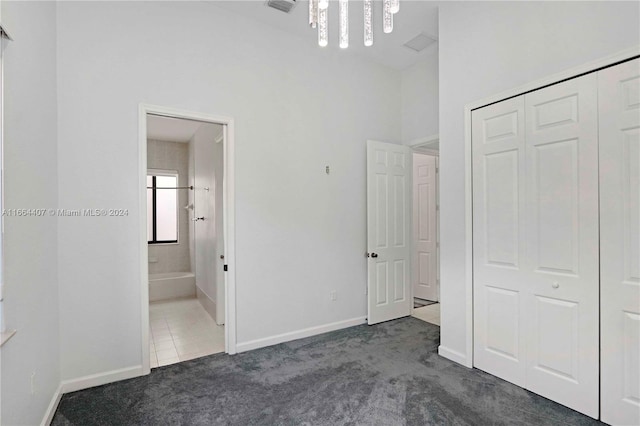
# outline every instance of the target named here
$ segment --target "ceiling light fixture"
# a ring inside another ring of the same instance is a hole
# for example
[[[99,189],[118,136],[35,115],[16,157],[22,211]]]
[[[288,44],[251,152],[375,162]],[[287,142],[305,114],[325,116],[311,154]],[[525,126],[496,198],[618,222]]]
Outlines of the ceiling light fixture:
[[[318,42],[319,46],[324,47],[328,45],[328,8],[320,9],[319,7],[318,12]]]
[[[318,42],[319,46],[323,47],[328,45],[328,11],[330,0],[309,0],[309,24],[311,28],[317,29],[318,33]],[[339,12],[339,44],[340,48],[347,48],[349,44],[349,5],[348,0],[338,0]],[[373,45],[373,24],[372,20],[373,12],[373,0],[363,0],[364,16],[364,45],[368,47]],[[400,0],[383,0],[383,33],[391,33],[393,30],[393,15],[397,13],[400,7]]]

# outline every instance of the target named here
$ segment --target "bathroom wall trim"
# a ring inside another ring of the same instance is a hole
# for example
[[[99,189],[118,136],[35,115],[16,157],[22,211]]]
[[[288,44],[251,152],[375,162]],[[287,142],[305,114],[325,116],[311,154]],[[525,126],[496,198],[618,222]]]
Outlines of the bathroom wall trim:
[[[215,321],[216,317],[216,309],[217,311],[216,303],[210,296],[203,291],[196,285],[196,296],[201,305],[213,320]],[[222,325],[221,323],[217,325]]]

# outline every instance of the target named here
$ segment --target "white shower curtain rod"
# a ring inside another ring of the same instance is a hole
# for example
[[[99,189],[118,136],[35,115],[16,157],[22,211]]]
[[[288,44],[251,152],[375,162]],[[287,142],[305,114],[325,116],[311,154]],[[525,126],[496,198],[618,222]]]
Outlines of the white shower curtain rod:
[[[181,187],[147,187],[147,189],[188,189],[192,190],[195,188],[192,186],[183,186]],[[204,188],[207,189],[208,191],[208,188]]]

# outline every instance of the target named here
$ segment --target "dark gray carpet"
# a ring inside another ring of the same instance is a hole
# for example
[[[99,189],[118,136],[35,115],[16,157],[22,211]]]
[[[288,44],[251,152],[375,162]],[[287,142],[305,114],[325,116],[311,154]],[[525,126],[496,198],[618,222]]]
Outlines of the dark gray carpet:
[[[363,325],[233,356],[219,354],[152,370],[151,375],[64,395],[54,418],[52,425],[345,425],[499,425],[591,425],[600,423],[585,416],[481,371],[468,369],[438,356],[439,327],[413,318],[404,318],[373,326]]]

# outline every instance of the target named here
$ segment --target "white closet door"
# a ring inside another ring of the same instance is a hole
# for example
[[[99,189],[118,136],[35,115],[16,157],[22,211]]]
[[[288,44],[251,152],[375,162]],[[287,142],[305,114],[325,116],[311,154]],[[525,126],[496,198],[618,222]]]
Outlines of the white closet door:
[[[527,171],[525,251],[532,268],[527,277],[526,322],[527,358],[526,387],[532,391],[593,417],[597,418],[599,410],[599,321],[598,160],[597,79],[594,73],[526,94],[526,151]]]
[[[635,425],[640,424],[640,206],[640,60],[636,59],[599,72],[600,155],[601,257],[601,395],[602,421],[614,425],[618,424]]]
[[[405,146],[367,140],[367,234],[369,258],[368,271],[368,323],[373,324],[410,315],[411,307],[410,287],[411,281],[411,211],[412,171],[411,150]]]
[[[438,301],[437,274],[437,263],[436,192],[436,157],[423,154],[413,153],[413,233],[415,245],[413,256],[413,297],[434,301]]]
[[[472,112],[473,180],[473,238],[474,260],[474,366],[518,385],[525,386],[525,346],[524,321],[528,318],[523,311],[523,293],[525,289],[525,257],[523,253],[523,209],[525,182],[524,157],[525,151],[524,96],[520,96]]]

